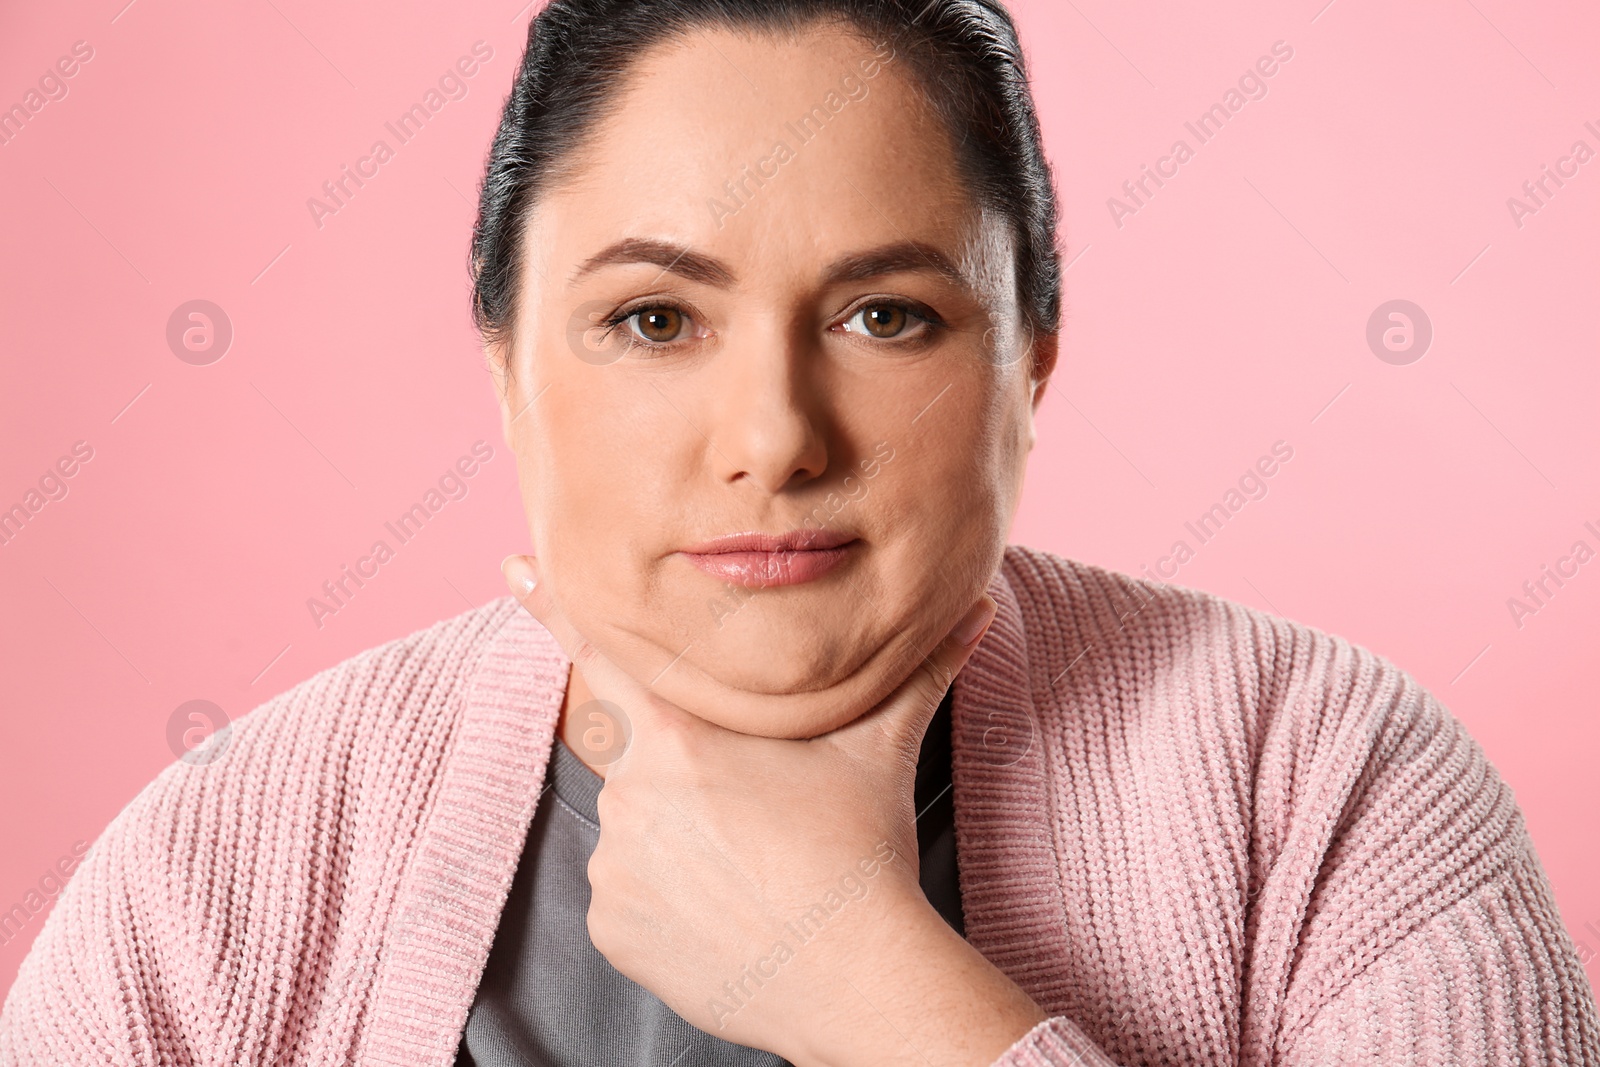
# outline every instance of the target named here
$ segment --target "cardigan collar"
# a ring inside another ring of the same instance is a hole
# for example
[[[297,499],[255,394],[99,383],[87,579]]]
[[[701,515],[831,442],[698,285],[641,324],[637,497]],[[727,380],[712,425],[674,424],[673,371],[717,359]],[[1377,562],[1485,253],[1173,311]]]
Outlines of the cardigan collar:
[[[494,633],[467,688],[428,815],[416,841],[394,903],[360,1063],[447,1067],[452,1064],[543,787],[571,663],[552,636],[509,596],[481,608]],[[997,603],[997,617],[954,684],[952,711],[952,779],[960,889],[967,940],[1048,1011],[1063,1001],[1067,946],[1042,736],[1030,685],[1021,606],[1002,569],[991,580],[988,591]]]
[[[1015,561],[1009,548],[1005,565],[991,579],[987,591],[997,604],[996,615],[980,644],[955,680],[952,710],[952,773],[960,889],[967,941],[1036,1001],[1045,1012],[1054,1013],[1066,1006],[1072,969],[1055,829],[1054,798],[1061,789],[1050,781],[1051,763],[1044,758],[1048,737],[1034,700],[1023,606],[1005,573]]]

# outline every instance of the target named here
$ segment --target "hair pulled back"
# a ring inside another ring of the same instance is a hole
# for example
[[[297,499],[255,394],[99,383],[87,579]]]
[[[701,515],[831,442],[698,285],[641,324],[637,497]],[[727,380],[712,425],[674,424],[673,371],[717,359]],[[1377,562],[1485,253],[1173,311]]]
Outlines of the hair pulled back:
[[[526,226],[532,208],[612,102],[629,63],[653,45],[700,28],[793,34],[816,24],[847,24],[872,43],[886,41],[909,60],[923,91],[952,134],[959,171],[978,203],[1011,223],[1016,242],[1018,299],[1028,330],[1049,336],[1058,332],[1061,312],[1061,267],[1056,241],[1057,203],[1015,25],[999,0],[551,0],[530,23],[527,46],[489,153],[470,252],[474,322],[488,342],[509,342],[513,333]]]

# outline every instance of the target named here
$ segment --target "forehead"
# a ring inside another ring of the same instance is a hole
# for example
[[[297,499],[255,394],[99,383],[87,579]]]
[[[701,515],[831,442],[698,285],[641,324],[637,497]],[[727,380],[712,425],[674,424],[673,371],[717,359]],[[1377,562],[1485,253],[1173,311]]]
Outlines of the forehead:
[[[549,191],[534,216],[553,259],[581,258],[619,237],[661,237],[738,262],[753,258],[798,269],[860,248],[916,240],[958,253],[975,238],[981,216],[961,180],[948,130],[923,95],[905,54],[843,27],[819,26],[788,35],[704,28],[664,42],[633,61],[616,95],[572,162],[566,179]]]

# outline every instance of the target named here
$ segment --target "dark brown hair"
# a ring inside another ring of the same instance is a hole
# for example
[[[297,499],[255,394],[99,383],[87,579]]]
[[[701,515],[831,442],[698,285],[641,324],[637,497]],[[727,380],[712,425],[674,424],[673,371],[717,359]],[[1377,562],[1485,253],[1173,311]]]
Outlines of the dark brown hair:
[[[908,56],[923,89],[953,135],[961,173],[978,202],[1009,221],[1016,236],[1018,297],[1029,330],[1050,336],[1058,332],[1061,312],[1061,278],[1055,194],[1014,23],[998,0],[552,0],[530,23],[527,47],[493,141],[482,184],[470,255],[474,322],[488,341],[509,341],[513,330],[526,224],[533,205],[602,114],[631,58],[670,37],[708,26],[789,34],[819,23],[844,23]]]

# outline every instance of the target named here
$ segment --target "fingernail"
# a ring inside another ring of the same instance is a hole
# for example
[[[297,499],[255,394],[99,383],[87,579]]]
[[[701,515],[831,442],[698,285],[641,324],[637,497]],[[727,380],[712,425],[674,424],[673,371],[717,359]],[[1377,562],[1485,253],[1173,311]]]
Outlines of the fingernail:
[[[536,579],[534,571],[525,556],[513,554],[506,557],[502,563],[502,571],[509,585],[521,595],[526,596],[536,588]]]
[[[960,646],[964,647],[975,642],[984,631],[996,612],[996,604],[986,593],[963,619],[952,632]]]

